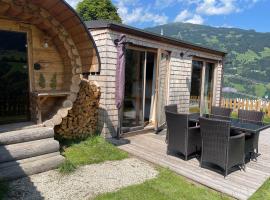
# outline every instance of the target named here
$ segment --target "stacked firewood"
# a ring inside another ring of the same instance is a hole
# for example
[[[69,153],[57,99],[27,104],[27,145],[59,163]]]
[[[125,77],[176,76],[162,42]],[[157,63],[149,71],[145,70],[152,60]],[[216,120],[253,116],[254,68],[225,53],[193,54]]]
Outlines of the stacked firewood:
[[[98,118],[98,111],[100,96],[101,95],[100,88],[95,83],[86,80],[82,80],[80,84],[80,89],[76,100],[73,105],[72,109],[68,111],[68,115],[63,119],[61,124],[55,127],[55,131],[57,135],[58,135],[62,138],[69,139],[84,138],[89,136],[95,134],[97,128]]]

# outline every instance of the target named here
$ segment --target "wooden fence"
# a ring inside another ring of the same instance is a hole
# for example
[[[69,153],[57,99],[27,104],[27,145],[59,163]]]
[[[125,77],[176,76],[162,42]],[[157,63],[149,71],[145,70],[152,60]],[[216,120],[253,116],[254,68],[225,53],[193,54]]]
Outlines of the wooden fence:
[[[269,101],[259,100],[242,99],[238,98],[234,99],[224,99],[226,98],[222,99],[221,104],[222,107],[232,108],[235,111],[239,110],[237,109],[252,110],[261,111],[265,112],[270,118],[270,103]]]

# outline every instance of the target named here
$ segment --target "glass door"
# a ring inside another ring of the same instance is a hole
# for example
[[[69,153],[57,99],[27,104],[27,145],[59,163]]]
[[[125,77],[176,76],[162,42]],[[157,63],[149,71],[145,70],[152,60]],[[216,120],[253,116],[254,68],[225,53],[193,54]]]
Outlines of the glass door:
[[[134,131],[142,129],[146,126],[154,121],[153,113],[154,109],[155,97],[155,89],[156,83],[155,79],[156,69],[156,60],[157,54],[153,51],[149,51],[129,47],[131,48],[126,50],[125,83],[125,95],[123,107],[123,119],[122,123],[123,131],[124,132]]]
[[[15,123],[19,122],[28,121],[30,116],[29,101],[29,90],[28,75],[27,52],[27,37],[25,33],[14,32],[4,31],[0,31],[0,124]]]
[[[204,82],[203,94],[202,99],[201,113],[204,114],[209,114],[211,111],[212,104],[213,90],[213,81],[214,69],[214,65],[215,64],[206,62],[205,65]]]
[[[203,62],[201,61],[193,61],[192,64],[192,73],[191,77],[190,96],[190,107],[189,109],[191,113],[198,113],[200,112],[201,102],[201,90],[202,80]]]
[[[208,114],[211,112],[213,93],[213,88],[214,72],[215,64],[210,62],[198,61],[194,60],[192,63],[192,70],[190,96],[190,113],[195,113]]]
[[[125,87],[125,94],[123,112],[123,121],[122,125],[124,130],[122,131],[131,131],[130,128],[142,128],[144,125],[144,100],[143,102],[144,96],[144,78],[145,60],[146,52],[129,49],[127,49],[126,54]]]

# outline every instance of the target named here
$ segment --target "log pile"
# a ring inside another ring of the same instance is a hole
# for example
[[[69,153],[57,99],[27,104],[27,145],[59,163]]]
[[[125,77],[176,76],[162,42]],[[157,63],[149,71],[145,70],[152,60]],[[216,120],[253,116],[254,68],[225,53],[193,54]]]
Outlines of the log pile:
[[[80,84],[80,89],[77,98],[74,103],[72,109],[68,111],[68,115],[62,119],[62,123],[55,127],[55,131],[61,138],[70,139],[84,138],[89,136],[95,134],[97,128],[98,118],[98,111],[100,96],[101,95],[100,88],[93,82],[85,80],[82,80]]]

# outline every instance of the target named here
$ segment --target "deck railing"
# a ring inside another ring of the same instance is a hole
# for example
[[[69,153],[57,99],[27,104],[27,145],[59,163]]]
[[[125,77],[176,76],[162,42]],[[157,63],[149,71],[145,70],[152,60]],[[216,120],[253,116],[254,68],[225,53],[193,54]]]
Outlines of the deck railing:
[[[269,101],[261,100],[254,100],[237,98],[233,99],[223,98],[221,102],[221,106],[224,107],[231,108],[235,111],[239,110],[237,109],[250,110],[262,111],[265,112],[270,118],[270,103]]]

